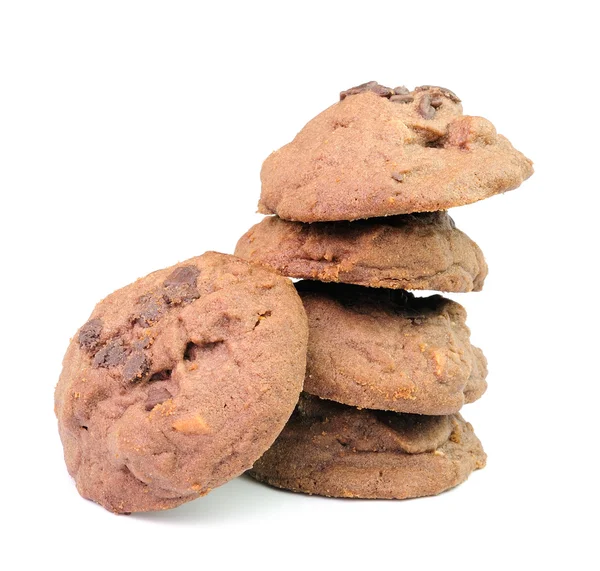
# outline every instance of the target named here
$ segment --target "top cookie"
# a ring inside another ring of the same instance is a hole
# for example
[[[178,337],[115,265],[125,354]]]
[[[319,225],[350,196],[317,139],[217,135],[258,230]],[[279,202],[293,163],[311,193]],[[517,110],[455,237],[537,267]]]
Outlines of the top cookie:
[[[531,161],[518,151],[484,118],[463,115],[460,100],[450,90],[432,86],[421,86],[410,92],[405,88],[390,89],[371,82],[341,93],[341,100],[310,121],[291,142],[268,156],[261,170],[262,189],[258,212],[276,215],[284,219],[304,222],[350,220],[399,214],[443,210],[471,203],[516,188],[533,173]]]
[[[210,252],[167,269],[157,271],[112,294],[98,304],[87,323],[79,331],[68,348],[55,395],[55,406],[67,466],[81,494],[115,513],[166,509],[194,499],[248,469],[272,443],[293,411],[303,384],[308,333],[306,316],[300,299],[289,280],[232,256]]]

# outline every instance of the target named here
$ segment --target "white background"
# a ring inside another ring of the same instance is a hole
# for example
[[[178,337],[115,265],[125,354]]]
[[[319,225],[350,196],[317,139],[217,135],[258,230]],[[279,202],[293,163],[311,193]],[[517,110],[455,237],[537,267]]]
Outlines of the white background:
[[[0,183],[2,227],[1,396],[3,562],[4,569],[156,569],[301,568],[512,569],[598,569],[598,424],[594,418],[600,393],[597,277],[599,182],[598,41],[592,2],[247,2],[14,1],[0,2]],[[488,466],[455,490],[435,498],[401,502],[330,500],[279,492],[240,477],[196,502],[162,513],[118,517],[79,497],[65,469],[53,411],[53,391],[69,339],[104,295],[144,274],[211,249],[231,253],[239,236],[261,218],[254,213],[260,190],[259,167],[269,153],[290,140],[310,118],[337,100],[339,90],[373,79],[388,85],[443,84],[461,96],[466,114],[483,115],[535,162],[536,174],[518,190],[450,212],[460,228],[480,244],[491,269],[483,292],[452,296],[467,307],[473,342],[483,348],[490,362],[489,391],[480,401],[462,409],[489,453]]]

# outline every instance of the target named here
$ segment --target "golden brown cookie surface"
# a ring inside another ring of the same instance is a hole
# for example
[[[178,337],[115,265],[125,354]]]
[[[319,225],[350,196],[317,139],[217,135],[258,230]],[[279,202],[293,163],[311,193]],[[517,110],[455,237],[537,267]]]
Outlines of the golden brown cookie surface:
[[[294,491],[333,497],[399,499],[435,495],[464,482],[471,472],[485,466],[486,455],[470,424],[465,422],[459,414],[447,416],[424,416],[359,409],[303,395],[292,417],[274,444],[258,461],[249,473],[255,479],[274,486]]]
[[[285,276],[329,282],[351,283],[364,286],[398,289],[422,289],[455,292],[480,291],[487,273],[487,267],[482,252],[476,244],[456,227],[447,212],[436,212],[345,222],[307,224],[282,220],[277,217],[268,217],[250,229],[239,241],[236,248],[236,255],[274,269]]]
[[[481,350],[471,345],[464,307],[439,295],[421,298],[400,290],[377,289],[341,284],[327,284],[303,281],[296,284],[307,312],[309,323],[309,339],[306,376],[304,386],[305,392],[356,407],[431,415],[455,414],[466,403],[476,401],[486,390],[487,362]]]
[[[450,90],[425,85],[410,92],[404,88],[394,90],[376,85],[362,86],[342,93],[342,99],[310,121],[291,142],[269,156],[264,163],[261,174],[262,186],[258,212],[277,215],[282,219],[305,222],[351,220],[416,212],[431,212],[471,203],[516,188],[533,173],[531,161],[518,151],[484,118],[463,115],[460,101]]]
[[[96,306],[88,322],[78,332],[68,348],[55,395],[55,406],[67,466],[81,494],[115,513],[167,509],[200,496],[246,470],[269,447],[291,414],[301,389],[304,374],[307,333],[306,315],[291,281],[232,256],[211,252],[153,273],[108,296]]]

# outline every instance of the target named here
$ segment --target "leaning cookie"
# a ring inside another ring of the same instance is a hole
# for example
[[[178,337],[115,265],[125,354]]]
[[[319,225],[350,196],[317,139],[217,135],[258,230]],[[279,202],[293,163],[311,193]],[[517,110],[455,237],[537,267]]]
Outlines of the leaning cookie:
[[[405,87],[392,89],[371,82],[342,93],[341,100],[310,121],[291,142],[269,156],[263,164],[261,175],[262,185],[259,213],[276,214],[283,219],[306,222],[350,220],[416,212],[444,210],[473,202],[516,188],[533,173],[531,161],[518,151],[484,118],[463,115],[460,99],[448,89],[424,85],[410,92]]]
[[[81,495],[115,512],[133,512],[171,508],[203,495],[249,468],[274,441],[295,407],[304,377],[307,331],[306,315],[291,281],[236,257],[210,252],[163,270],[157,271],[108,296],[96,306],[89,321],[80,329],[67,350],[55,396],[55,407],[67,465]]]
[[[299,404],[287,425],[272,447],[256,462],[249,474],[256,479],[267,484],[292,491],[331,497],[401,499],[436,495],[465,481],[470,473],[485,466],[486,455],[470,424],[465,422],[459,414],[447,416],[425,416],[357,409],[339,404],[308,397],[301,397]]]
[[[464,292],[481,290],[487,273],[487,267],[482,253],[477,244],[455,227],[453,220],[446,212],[434,212],[346,222],[318,223],[308,224],[286,221],[276,217],[268,217],[250,229],[238,242],[235,255],[272,268],[286,276],[330,282],[349,283],[372,287]]]
[[[358,407],[430,415],[443,415],[457,412],[464,404],[477,400],[486,390],[487,363],[482,351],[470,344],[465,310],[460,304],[437,295],[421,298],[400,290],[375,289],[349,285],[303,281],[296,284],[307,312],[309,323],[309,337],[307,366],[304,390],[319,397]]]

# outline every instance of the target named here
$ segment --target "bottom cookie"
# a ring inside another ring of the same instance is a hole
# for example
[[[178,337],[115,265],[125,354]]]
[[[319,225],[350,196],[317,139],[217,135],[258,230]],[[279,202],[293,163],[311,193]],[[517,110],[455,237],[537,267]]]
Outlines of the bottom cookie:
[[[443,416],[428,416],[359,409],[303,394],[290,420],[274,444],[255,464],[248,474],[257,480],[273,486],[293,491],[332,497],[359,498],[404,499],[438,494],[465,481],[471,472],[485,466],[486,455],[470,424],[464,421],[459,414]]]

